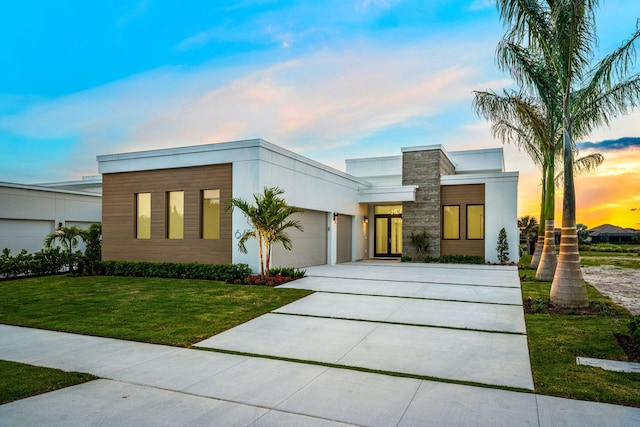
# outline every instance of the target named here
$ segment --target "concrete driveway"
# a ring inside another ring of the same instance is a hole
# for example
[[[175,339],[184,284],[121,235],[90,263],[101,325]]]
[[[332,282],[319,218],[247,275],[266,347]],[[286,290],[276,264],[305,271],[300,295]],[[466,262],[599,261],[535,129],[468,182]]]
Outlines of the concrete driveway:
[[[513,267],[358,262],[308,268],[306,277],[282,287],[313,289],[316,293],[197,344],[199,347],[317,362],[449,380],[533,390],[533,386],[517,268]]]

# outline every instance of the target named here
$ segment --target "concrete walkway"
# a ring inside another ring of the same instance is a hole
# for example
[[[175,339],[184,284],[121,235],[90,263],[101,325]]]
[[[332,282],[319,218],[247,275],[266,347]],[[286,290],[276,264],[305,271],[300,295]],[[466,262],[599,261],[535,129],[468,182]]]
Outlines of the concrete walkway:
[[[640,409],[555,398],[526,393],[394,376],[268,358],[180,348],[0,325],[0,359],[91,373],[102,379],[0,406],[0,426],[43,425],[171,425],[336,426],[343,425],[380,426],[514,426],[566,426],[640,425]],[[405,372],[424,368],[436,378],[473,377],[475,382],[487,384],[513,382],[526,386],[532,377],[528,365],[519,373],[514,371],[525,365],[522,343],[503,337],[523,338],[511,294],[491,294],[490,290],[519,290],[516,270],[507,268],[382,265],[353,264],[308,269],[310,277],[291,283],[290,287],[318,287],[323,280],[331,290],[315,294],[198,344],[236,342],[245,353],[247,343],[234,337],[258,340],[257,352],[268,342],[280,351],[303,360],[337,360],[341,365],[368,367],[385,366],[387,371]],[[504,375],[485,355],[468,354],[469,348],[506,358]],[[366,284],[357,273],[364,270],[368,276],[377,297],[368,294]],[[460,288],[481,288],[460,299]],[[341,278],[342,288],[327,278],[332,276]],[[477,296],[483,303],[467,305]],[[465,285],[461,279],[464,274],[469,278]],[[259,332],[272,336],[261,338]],[[398,289],[396,296],[389,289]]]

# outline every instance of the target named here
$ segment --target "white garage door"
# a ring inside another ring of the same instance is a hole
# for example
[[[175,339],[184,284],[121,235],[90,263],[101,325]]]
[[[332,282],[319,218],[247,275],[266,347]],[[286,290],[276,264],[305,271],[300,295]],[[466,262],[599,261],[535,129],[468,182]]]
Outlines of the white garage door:
[[[316,265],[322,265],[327,263],[327,213],[318,211],[306,210],[303,212],[295,214],[292,218],[301,221],[304,231],[301,232],[293,227],[287,230],[292,240],[293,246],[291,251],[286,251],[280,242],[273,246],[272,251],[272,266],[277,267],[304,267]]]
[[[46,236],[54,231],[54,221],[33,220],[0,219],[0,251],[5,248],[9,248],[14,256],[24,248],[30,253],[41,250],[44,246],[43,242]]]
[[[337,262],[339,263],[352,261],[352,216],[344,215],[339,215],[337,221]]]

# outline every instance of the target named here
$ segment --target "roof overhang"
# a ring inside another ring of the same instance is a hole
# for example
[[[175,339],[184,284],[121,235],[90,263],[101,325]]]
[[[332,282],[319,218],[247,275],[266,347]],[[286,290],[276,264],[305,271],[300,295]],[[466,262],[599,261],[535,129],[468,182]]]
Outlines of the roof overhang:
[[[358,203],[383,203],[409,201],[415,201],[415,194],[418,187],[417,185],[408,185],[404,186],[395,186],[373,187],[365,189],[360,189],[358,192]]]

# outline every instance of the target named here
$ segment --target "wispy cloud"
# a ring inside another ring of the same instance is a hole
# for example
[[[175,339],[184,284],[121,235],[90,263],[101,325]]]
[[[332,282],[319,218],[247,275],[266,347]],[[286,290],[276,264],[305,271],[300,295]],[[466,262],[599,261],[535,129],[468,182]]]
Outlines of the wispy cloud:
[[[482,10],[490,8],[494,8],[496,4],[495,0],[474,0],[470,6],[469,5],[469,10],[475,11],[480,10]]]
[[[360,10],[367,12],[371,10],[386,9],[390,8],[401,2],[401,0],[361,0],[356,3],[356,7]]]
[[[486,86],[490,80],[484,76],[480,65],[493,47],[473,44],[437,44],[432,41],[424,41],[402,48],[377,45],[355,45],[341,51],[329,50],[315,53],[248,72],[240,69],[198,68],[187,70],[180,68],[160,69],[95,89],[36,105],[22,112],[0,118],[0,130],[43,140],[67,137],[77,141],[75,155],[82,154],[84,162],[94,163],[94,155],[114,152],[218,142],[242,138],[261,137],[297,151],[320,150],[353,143],[384,128],[442,112],[470,98],[473,89]],[[475,63],[469,60],[469,52],[479,52]],[[465,66],[458,65],[457,58],[466,56]]]

